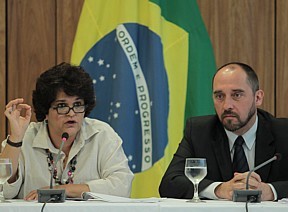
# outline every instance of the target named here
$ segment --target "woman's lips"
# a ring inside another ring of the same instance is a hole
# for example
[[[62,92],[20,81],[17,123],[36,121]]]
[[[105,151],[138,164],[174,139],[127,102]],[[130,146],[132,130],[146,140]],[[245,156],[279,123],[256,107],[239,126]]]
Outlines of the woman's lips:
[[[77,123],[76,121],[68,121],[64,123],[67,125],[73,125]]]

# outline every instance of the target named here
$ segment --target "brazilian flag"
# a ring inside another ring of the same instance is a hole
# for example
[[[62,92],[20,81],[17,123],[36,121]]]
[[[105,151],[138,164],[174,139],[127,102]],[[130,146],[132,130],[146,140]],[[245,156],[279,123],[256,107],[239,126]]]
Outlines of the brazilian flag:
[[[85,0],[79,21],[72,52],[72,63],[83,66],[93,79],[96,95],[96,108],[89,116],[109,123],[123,140],[123,147],[129,161],[129,165],[135,176],[133,183],[131,197],[142,197],[159,196],[158,187],[161,179],[183,135],[184,124],[187,117],[213,113],[211,82],[215,69],[215,65],[212,47],[195,0]]]

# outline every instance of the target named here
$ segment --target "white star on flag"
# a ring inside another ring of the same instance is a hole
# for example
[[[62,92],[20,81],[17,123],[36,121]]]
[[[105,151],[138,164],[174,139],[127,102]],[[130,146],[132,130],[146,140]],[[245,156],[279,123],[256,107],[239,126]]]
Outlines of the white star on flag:
[[[117,119],[118,117],[118,113],[114,113],[113,115],[114,119]]]
[[[94,60],[94,59],[91,55],[88,59],[88,60],[91,64]]]
[[[103,59],[99,59],[98,62],[99,67],[100,66],[104,65],[104,60]]]

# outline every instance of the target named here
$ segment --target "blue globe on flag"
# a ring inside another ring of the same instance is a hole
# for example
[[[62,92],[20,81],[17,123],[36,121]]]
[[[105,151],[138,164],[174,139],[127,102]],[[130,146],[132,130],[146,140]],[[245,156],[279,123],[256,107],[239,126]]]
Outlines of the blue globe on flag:
[[[167,74],[165,69],[163,55],[163,49],[160,37],[145,26],[135,23],[119,24],[116,29],[107,34],[87,52],[80,65],[89,73],[93,80],[96,96],[96,108],[91,112],[90,117],[96,118],[110,124],[123,140],[123,147],[129,161],[129,166],[134,173],[141,172],[150,168],[156,162],[164,156],[164,151],[168,141],[167,127],[169,108],[169,95]]]

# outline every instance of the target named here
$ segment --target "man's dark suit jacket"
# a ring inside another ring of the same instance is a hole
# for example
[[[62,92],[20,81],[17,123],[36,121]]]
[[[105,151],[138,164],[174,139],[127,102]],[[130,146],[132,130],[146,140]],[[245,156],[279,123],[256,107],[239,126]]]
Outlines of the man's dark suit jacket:
[[[193,185],[184,174],[185,158],[206,158],[207,164],[207,174],[204,180],[199,183],[199,192],[214,182],[226,182],[233,178],[232,163],[230,154],[228,138],[221,123],[215,114],[210,116],[194,117],[187,120],[186,126],[184,132],[184,136],[166,172],[163,177],[159,189],[160,197],[187,198],[192,198],[194,192]],[[258,108],[258,126],[256,134],[255,159],[255,167],[258,165],[271,158],[277,153],[281,153],[282,157],[281,161],[274,161],[256,171],[261,177],[262,182],[271,183],[276,190],[279,199],[284,197],[288,197],[288,119],[282,118],[282,119],[273,117],[272,115]]]

